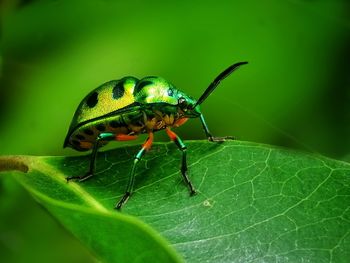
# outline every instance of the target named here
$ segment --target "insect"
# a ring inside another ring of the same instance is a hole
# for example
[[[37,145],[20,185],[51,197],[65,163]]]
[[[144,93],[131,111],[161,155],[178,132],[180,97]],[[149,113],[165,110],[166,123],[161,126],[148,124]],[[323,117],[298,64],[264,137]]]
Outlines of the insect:
[[[70,176],[66,178],[67,182],[73,180],[85,181],[95,175],[96,157],[99,148],[111,141],[123,141],[136,139],[138,134],[148,134],[148,138],[135,156],[130,172],[129,181],[125,193],[115,207],[119,210],[127,202],[133,191],[136,167],[142,157],[151,146],[153,141],[153,133],[164,129],[170,138],[177,146],[182,153],[181,168],[181,173],[191,195],[196,193],[187,173],[186,147],[180,137],[171,130],[183,124],[190,118],[195,118],[199,117],[208,140],[214,142],[234,139],[230,136],[222,137],[214,137],[210,132],[199,107],[213,91],[221,81],[242,65],[248,62],[240,62],[230,66],[216,77],[198,100],[196,100],[177,89],[170,83],[160,77],[149,76],[139,80],[134,77],[125,77],[121,79],[107,82],[92,91],[82,100],[75,113],[64,142],[64,147],[70,147],[79,151],[92,150],[89,169],[86,174],[79,176]]]

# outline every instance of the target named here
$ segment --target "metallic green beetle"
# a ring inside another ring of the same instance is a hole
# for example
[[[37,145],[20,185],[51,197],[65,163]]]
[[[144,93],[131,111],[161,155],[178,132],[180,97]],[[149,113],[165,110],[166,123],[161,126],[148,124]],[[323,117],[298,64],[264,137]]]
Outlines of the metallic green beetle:
[[[135,139],[138,134],[148,133],[148,137],[141,149],[135,156],[128,184],[124,195],[114,208],[119,209],[126,203],[133,190],[135,170],[138,163],[146,151],[151,147],[153,140],[153,132],[165,129],[168,135],[182,152],[181,174],[189,188],[191,195],[195,194],[195,190],[187,174],[186,147],[182,141],[170,128],[179,126],[186,122],[188,118],[194,118],[199,117],[209,141],[222,141],[234,138],[229,136],[225,137],[212,137],[200,109],[200,104],[208,97],[221,81],[242,65],[248,62],[239,62],[229,67],[217,76],[197,101],[176,88],[163,78],[150,76],[139,80],[133,77],[125,77],[119,80],[113,80],[103,84],[94,90],[85,97],[77,108],[64,143],[64,147],[68,146],[79,151],[92,150],[89,172],[84,175],[67,177],[67,182],[74,179],[83,181],[93,176],[95,172],[96,157],[98,149],[112,140],[121,141]]]

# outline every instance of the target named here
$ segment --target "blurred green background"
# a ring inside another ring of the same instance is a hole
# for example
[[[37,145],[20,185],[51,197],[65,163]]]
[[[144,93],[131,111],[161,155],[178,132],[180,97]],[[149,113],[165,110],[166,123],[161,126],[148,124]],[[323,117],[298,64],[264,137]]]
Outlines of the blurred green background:
[[[22,0],[12,1],[1,1],[0,108],[0,154],[63,155],[78,154],[72,150],[62,148],[63,141],[74,112],[81,99],[91,90],[106,81],[132,75],[139,78],[149,75],[159,75],[171,81],[175,86],[197,99],[218,73],[234,62],[249,61],[249,65],[243,67],[226,79],[202,106],[208,124],[213,133],[218,136],[235,135],[238,139],[285,146],[318,153],[338,159],[350,160],[350,3],[346,0],[230,1],[107,1]],[[2,262],[94,262],[93,257],[48,215],[10,178],[2,176],[0,183],[0,257]],[[184,139],[205,139],[199,120],[193,120],[176,131]],[[161,141],[167,140],[163,134],[156,134],[156,140]]]

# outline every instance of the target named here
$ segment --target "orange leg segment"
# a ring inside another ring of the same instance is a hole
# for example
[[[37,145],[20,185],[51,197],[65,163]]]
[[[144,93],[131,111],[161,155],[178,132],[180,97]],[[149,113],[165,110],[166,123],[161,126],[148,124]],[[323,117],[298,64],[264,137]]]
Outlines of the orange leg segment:
[[[149,136],[145,143],[144,143],[142,147],[144,148],[142,149],[148,150],[146,151],[150,150],[151,147],[153,143],[153,137],[154,139],[153,132],[151,132],[150,131]]]
[[[175,141],[178,136],[172,131],[171,132],[170,128],[166,128],[166,130],[167,134],[172,141]]]
[[[178,127],[184,124],[188,119],[189,118],[182,118],[180,119],[179,119],[175,122],[173,126],[176,127]]]
[[[118,134],[117,134],[115,137],[115,140],[120,141],[126,141],[133,140],[137,139],[137,136],[135,135]]]

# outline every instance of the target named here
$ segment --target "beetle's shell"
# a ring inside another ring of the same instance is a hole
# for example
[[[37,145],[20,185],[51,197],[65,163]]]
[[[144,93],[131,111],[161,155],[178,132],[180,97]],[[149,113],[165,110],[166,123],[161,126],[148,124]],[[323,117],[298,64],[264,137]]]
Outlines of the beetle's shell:
[[[156,122],[163,121],[162,116],[157,119],[149,108],[153,105],[158,105],[162,104],[162,110],[167,105],[171,108],[170,112],[176,111],[176,106],[178,103],[178,98],[177,94],[182,92],[177,91],[172,85],[165,80],[159,77],[147,77],[140,80],[133,77],[125,77],[119,80],[113,80],[105,83],[88,94],[80,103],[75,113],[64,143],[64,147],[69,146],[77,150],[82,151],[91,149],[96,138],[101,132],[112,132],[116,134],[136,134],[146,132],[145,126],[149,125],[153,125],[159,129],[164,128],[162,124]],[[174,116],[171,120],[174,122]]]
[[[138,80],[133,77],[126,77],[120,80],[113,80],[105,83],[95,89],[91,92],[82,100],[75,113],[73,119],[71,123],[70,129],[75,127],[79,124],[88,121],[105,115],[112,112],[123,108],[135,102],[133,94],[134,88]]]

